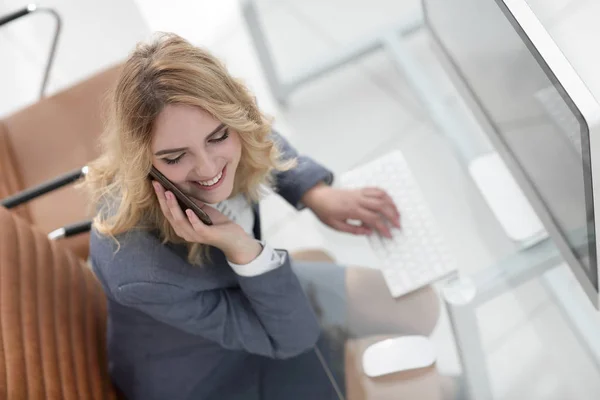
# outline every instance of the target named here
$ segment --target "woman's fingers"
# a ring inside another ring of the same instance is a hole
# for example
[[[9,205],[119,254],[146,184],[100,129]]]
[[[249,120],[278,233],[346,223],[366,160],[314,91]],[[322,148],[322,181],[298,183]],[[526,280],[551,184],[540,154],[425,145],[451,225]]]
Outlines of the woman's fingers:
[[[181,208],[177,200],[172,192],[168,191],[166,192],[167,202],[173,219],[172,223],[174,228],[183,239],[190,241],[199,241],[195,234],[195,230],[192,226],[188,217]]]
[[[365,224],[378,231],[382,235],[387,238],[392,238],[391,232],[389,227],[381,217],[378,213],[372,211],[362,207],[358,210],[357,215],[361,221]]]
[[[398,218],[400,214],[395,204],[395,203],[391,197],[387,192],[383,190],[378,188],[373,188],[372,187],[363,189],[364,196],[376,198],[382,200],[386,204],[392,207],[394,211],[397,214]]]
[[[207,227],[200,219],[191,209],[187,209],[185,213],[190,224],[195,233],[203,237],[204,236],[206,235],[206,229]]]
[[[217,225],[230,222],[229,218],[222,213],[214,207],[207,205],[205,205],[201,207],[203,211],[207,214],[213,223],[213,225]]]
[[[167,200],[165,196],[165,191],[161,184],[155,181],[152,182],[161,210],[167,219],[171,222],[172,218],[170,210],[167,204]]]
[[[377,188],[369,187],[370,188],[365,188],[361,191],[365,196],[365,198],[370,200],[376,202],[380,208],[379,212],[385,215],[389,220],[393,222],[396,227],[400,228],[400,213],[395,203],[388,193],[381,189]]]
[[[217,227],[224,227],[232,222],[223,214],[215,208],[204,204],[200,207],[207,213],[214,225],[210,226],[203,223],[200,219],[191,209],[182,209],[173,193],[164,189],[158,182],[152,182],[162,211],[178,236],[187,241],[212,245],[222,233],[222,229],[217,229]]]
[[[382,199],[370,197],[364,197],[359,200],[360,206],[364,207],[369,210],[382,215],[396,227],[400,229],[400,219],[396,209],[393,205],[389,203]]]
[[[371,233],[371,229],[366,226],[362,225],[362,226],[355,225],[337,220],[332,220],[328,222],[330,226],[340,231],[357,235],[365,235]]]
[[[165,191],[165,196],[167,199],[167,204],[174,221],[177,223],[181,223],[181,221],[184,221],[188,218],[186,218],[173,193],[169,191]]]
[[[158,199],[161,210],[173,228],[176,234],[183,239],[188,240],[188,235],[184,232],[186,231],[181,229],[180,225],[175,218],[173,214],[171,205],[169,199],[169,193],[172,197],[172,193],[168,192],[164,189],[160,183],[153,181],[153,185]]]
[[[158,182],[153,182],[153,183],[161,209],[163,213],[175,231],[177,235],[186,240],[191,240],[193,231],[175,197],[173,193],[164,189]]]

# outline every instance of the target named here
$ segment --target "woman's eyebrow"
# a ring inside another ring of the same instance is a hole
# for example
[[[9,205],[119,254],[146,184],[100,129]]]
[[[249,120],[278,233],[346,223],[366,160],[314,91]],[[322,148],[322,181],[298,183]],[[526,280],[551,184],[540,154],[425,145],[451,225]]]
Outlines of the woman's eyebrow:
[[[166,154],[180,152],[186,150],[187,150],[187,146],[182,148],[165,149],[156,152],[155,155],[158,156]],[[207,139],[208,138],[214,135],[219,132],[225,127],[225,123],[222,123],[210,133],[207,135]]]
[[[226,124],[222,123],[209,134],[205,137],[209,138],[222,130],[225,126],[225,125]]]
[[[182,147],[184,148],[179,148],[167,149],[161,150],[156,152],[155,155],[158,156],[166,154],[180,152],[188,149],[186,148],[188,147]]]

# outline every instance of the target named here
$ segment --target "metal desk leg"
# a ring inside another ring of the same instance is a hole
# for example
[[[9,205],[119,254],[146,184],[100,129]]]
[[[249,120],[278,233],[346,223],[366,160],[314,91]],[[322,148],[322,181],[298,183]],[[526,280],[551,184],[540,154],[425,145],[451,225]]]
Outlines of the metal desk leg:
[[[476,287],[471,280],[463,278],[449,283],[443,290],[443,296],[448,312],[463,371],[467,392],[471,400],[492,400],[491,387],[487,371],[486,361],[476,316],[474,299],[476,295]]]
[[[384,44],[381,32],[366,36],[361,40],[353,43],[345,48],[333,51],[316,60],[311,61],[299,67],[295,73],[291,74],[289,79],[283,79],[278,72],[267,44],[267,39],[259,19],[259,15],[253,0],[242,0],[241,5],[243,15],[249,30],[250,36],[258,55],[259,61],[265,73],[268,84],[277,101],[283,106],[292,92],[301,86],[364,56],[382,49]],[[384,31],[393,30],[398,36],[405,37],[410,35],[421,29],[424,24],[420,15],[405,20]]]
[[[569,276],[566,265],[548,271],[543,274],[540,279],[565,319],[571,327],[579,342],[585,349],[597,368],[600,369],[600,317],[583,293],[576,293],[576,291],[581,291],[581,288],[572,286],[573,279]]]
[[[285,105],[287,99],[288,93],[278,73],[272,57],[271,52],[267,44],[267,40],[261,25],[254,1],[250,0],[243,0],[241,5],[242,13],[246,21],[253,44],[257,52],[257,56],[265,74],[270,90],[276,99],[280,104]]]
[[[451,282],[442,290],[443,298],[447,307],[454,336],[463,370],[463,374],[470,399],[475,400],[483,400],[492,399],[492,395],[487,363],[482,344],[481,337],[476,315],[477,307],[521,286],[532,279],[542,276],[561,262],[560,254],[551,240],[546,240],[537,245],[517,252],[505,258],[491,267],[485,269],[474,275],[472,279],[462,278]]]

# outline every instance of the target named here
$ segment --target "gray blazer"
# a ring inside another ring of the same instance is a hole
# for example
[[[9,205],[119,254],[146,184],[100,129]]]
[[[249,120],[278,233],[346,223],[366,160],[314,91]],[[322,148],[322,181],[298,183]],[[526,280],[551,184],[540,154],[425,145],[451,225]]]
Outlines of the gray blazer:
[[[281,267],[258,276],[242,277],[233,273],[220,249],[211,248],[212,264],[199,267],[190,265],[186,260],[186,249],[182,246],[161,243],[155,232],[134,230],[119,236],[120,248],[118,252],[115,242],[93,230],[90,245],[90,259],[92,267],[106,293],[108,304],[108,354],[111,378],[128,400],[179,399],[246,399],[250,400],[313,399],[334,399],[333,391],[312,349],[321,335],[318,321],[290,265],[289,256]],[[320,181],[332,182],[332,173],[309,158],[299,155],[284,138],[274,133],[286,157],[298,157],[298,168],[275,175],[276,191],[293,205],[301,209],[300,199],[305,192]],[[255,237],[260,238],[259,212],[256,207]]]

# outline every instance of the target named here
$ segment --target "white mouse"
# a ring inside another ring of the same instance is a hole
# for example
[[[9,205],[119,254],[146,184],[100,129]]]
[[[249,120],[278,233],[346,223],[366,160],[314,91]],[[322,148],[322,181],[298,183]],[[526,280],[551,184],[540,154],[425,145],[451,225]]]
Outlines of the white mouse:
[[[433,346],[427,337],[421,336],[402,336],[383,340],[375,343],[367,347],[363,354],[362,359],[363,369],[367,376],[371,377],[375,377],[397,372],[427,367],[433,364],[436,360],[436,355]]]

